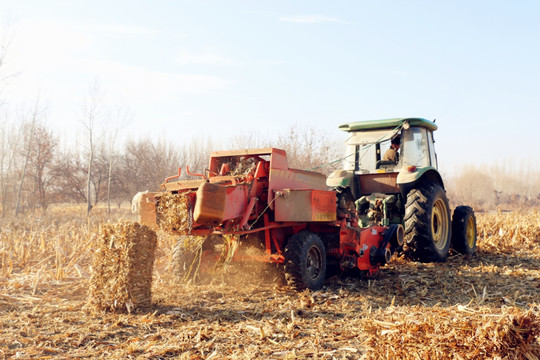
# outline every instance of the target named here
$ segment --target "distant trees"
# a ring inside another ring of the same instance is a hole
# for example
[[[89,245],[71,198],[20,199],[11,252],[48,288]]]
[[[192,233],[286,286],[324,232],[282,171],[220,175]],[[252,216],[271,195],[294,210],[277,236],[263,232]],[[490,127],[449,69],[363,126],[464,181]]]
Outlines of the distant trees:
[[[42,124],[36,123],[32,134],[34,134],[30,148],[29,161],[29,173],[28,175],[33,202],[32,207],[35,208],[36,206],[45,210],[49,205],[55,201],[57,188],[55,170],[55,161],[57,153],[58,140],[54,137],[53,133]]]
[[[455,177],[445,179],[450,200],[456,205],[463,204],[467,204],[472,206],[479,210],[486,210],[498,208],[514,208],[534,206],[540,206],[540,171],[526,166],[519,171],[512,172],[513,165],[507,164],[506,165],[466,167]]]
[[[328,174],[333,170],[341,166],[341,162],[337,160],[342,159],[344,152],[344,144],[340,141],[329,136],[325,133],[317,128],[304,124],[297,123],[282,131],[275,139],[269,138],[263,134],[239,135],[231,139],[230,144],[231,149],[251,148],[274,147],[282,149],[286,151],[290,167],[305,170],[311,170],[323,173]]]
[[[489,208],[495,205],[496,196],[493,180],[487,173],[474,168],[469,168],[452,181],[452,186],[453,190],[452,201],[458,204],[467,204],[475,207],[476,208]]]
[[[344,148],[343,144],[335,139],[333,139],[323,132],[307,125],[295,124],[282,133],[280,135],[273,146],[283,149],[287,152],[290,167],[305,170],[312,170],[328,174],[337,167],[341,166],[340,162],[332,163],[343,156]]]
[[[83,202],[87,203],[87,167],[81,156],[83,155],[73,150],[69,150],[58,154],[53,171],[53,175],[56,180],[56,185],[58,197],[55,199],[58,201],[82,203]]]
[[[154,141],[148,139],[135,140],[127,141],[124,153],[120,160],[121,174],[122,180],[125,184],[124,188],[127,196],[132,196],[139,191],[148,190],[157,190],[166,177],[176,174],[178,168],[182,163],[178,149],[172,144],[164,139]]]

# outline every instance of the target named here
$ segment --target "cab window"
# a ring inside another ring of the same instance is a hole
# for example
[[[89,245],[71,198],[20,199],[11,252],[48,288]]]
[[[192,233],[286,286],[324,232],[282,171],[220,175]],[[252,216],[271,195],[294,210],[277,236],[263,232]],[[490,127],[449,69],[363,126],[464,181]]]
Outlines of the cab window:
[[[416,127],[412,127],[405,131],[404,132],[402,142],[401,154],[403,166],[407,166],[426,167],[431,165],[430,152],[429,152],[427,132],[425,128]]]

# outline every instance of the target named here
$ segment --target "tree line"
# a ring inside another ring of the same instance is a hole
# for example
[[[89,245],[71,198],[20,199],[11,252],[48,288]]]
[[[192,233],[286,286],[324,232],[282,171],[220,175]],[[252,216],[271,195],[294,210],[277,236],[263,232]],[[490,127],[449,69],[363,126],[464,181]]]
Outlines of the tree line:
[[[310,169],[331,162],[342,155],[342,146],[322,132],[315,129],[299,125],[292,126],[274,139],[264,139],[251,135],[237,136],[221,144],[216,144],[210,139],[194,139],[187,143],[177,144],[165,138],[124,139],[120,145],[113,131],[97,136],[97,129],[91,121],[83,122],[81,128],[84,134],[82,145],[69,148],[62,145],[54,131],[39,119],[39,111],[35,110],[23,120],[0,122],[0,202],[2,217],[11,214],[22,214],[40,209],[45,210],[52,204],[69,203],[86,204],[89,212],[98,203],[107,204],[109,208],[130,200],[137,192],[146,190],[157,191],[166,177],[176,174],[179,167],[189,166],[191,172],[204,172],[208,164],[210,153],[216,150],[274,146],[285,149],[289,156],[289,166],[304,169]],[[333,168],[329,166],[317,170],[325,173]],[[187,176],[184,171],[182,178]]]
[[[466,166],[454,176],[445,179],[450,200],[456,205],[463,204],[469,204],[477,210],[492,210],[496,209],[507,210],[513,210],[523,208],[540,207],[540,170],[529,164],[520,164],[498,163],[500,164]]]

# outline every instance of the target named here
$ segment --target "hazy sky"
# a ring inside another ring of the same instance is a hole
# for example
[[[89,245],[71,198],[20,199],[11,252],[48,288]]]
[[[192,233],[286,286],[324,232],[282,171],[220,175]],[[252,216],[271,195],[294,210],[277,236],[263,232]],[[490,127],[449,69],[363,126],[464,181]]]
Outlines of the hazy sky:
[[[118,1],[0,0],[0,25],[0,40],[11,34],[12,38],[7,60],[0,73],[19,73],[8,83],[3,85],[4,108],[14,109],[24,103],[32,103],[38,95],[46,106],[46,123],[65,137],[81,131],[82,105],[95,81],[101,90],[104,110],[113,111],[122,103],[130,109],[132,121],[126,133],[132,136],[164,136],[181,144],[193,137],[210,136],[215,139],[256,132],[259,136],[270,137],[295,123],[308,124],[333,136],[341,136],[338,125],[352,121],[394,117],[418,116],[438,120],[437,148],[441,165],[449,169],[463,164],[492,163],[540,167],[537,145],[540,141],[540,1],[353,1]]]

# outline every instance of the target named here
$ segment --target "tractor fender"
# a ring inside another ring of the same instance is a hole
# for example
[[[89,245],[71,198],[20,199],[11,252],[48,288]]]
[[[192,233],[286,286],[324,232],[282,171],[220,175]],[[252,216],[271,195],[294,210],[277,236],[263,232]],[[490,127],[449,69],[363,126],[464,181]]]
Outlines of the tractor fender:
[[[327,186],[335,188],[336,187],[352,187],[354,175],[352,171],[342,170],[335,170],[327,177],[326,184]]]
[[[411,189],[416,187],[418,183],[422,182],[433,183],[437,183],[444,189],[444,184],[441,176],[437,169],[433,167],[424,167],[418,168],[415,171],[411,172],[406,168],[399,172],[397,179],[397,183],[404,198],[406,198],[407,194]]]
[[[357,176],[355,176],[353,171],[341,170],[334,170],[328,177],[326,181],[326,185],[331,188],[340,191],[344,189],[349,189],[351,193],[355,199],[360,195],[360,191],[359,182]]]

